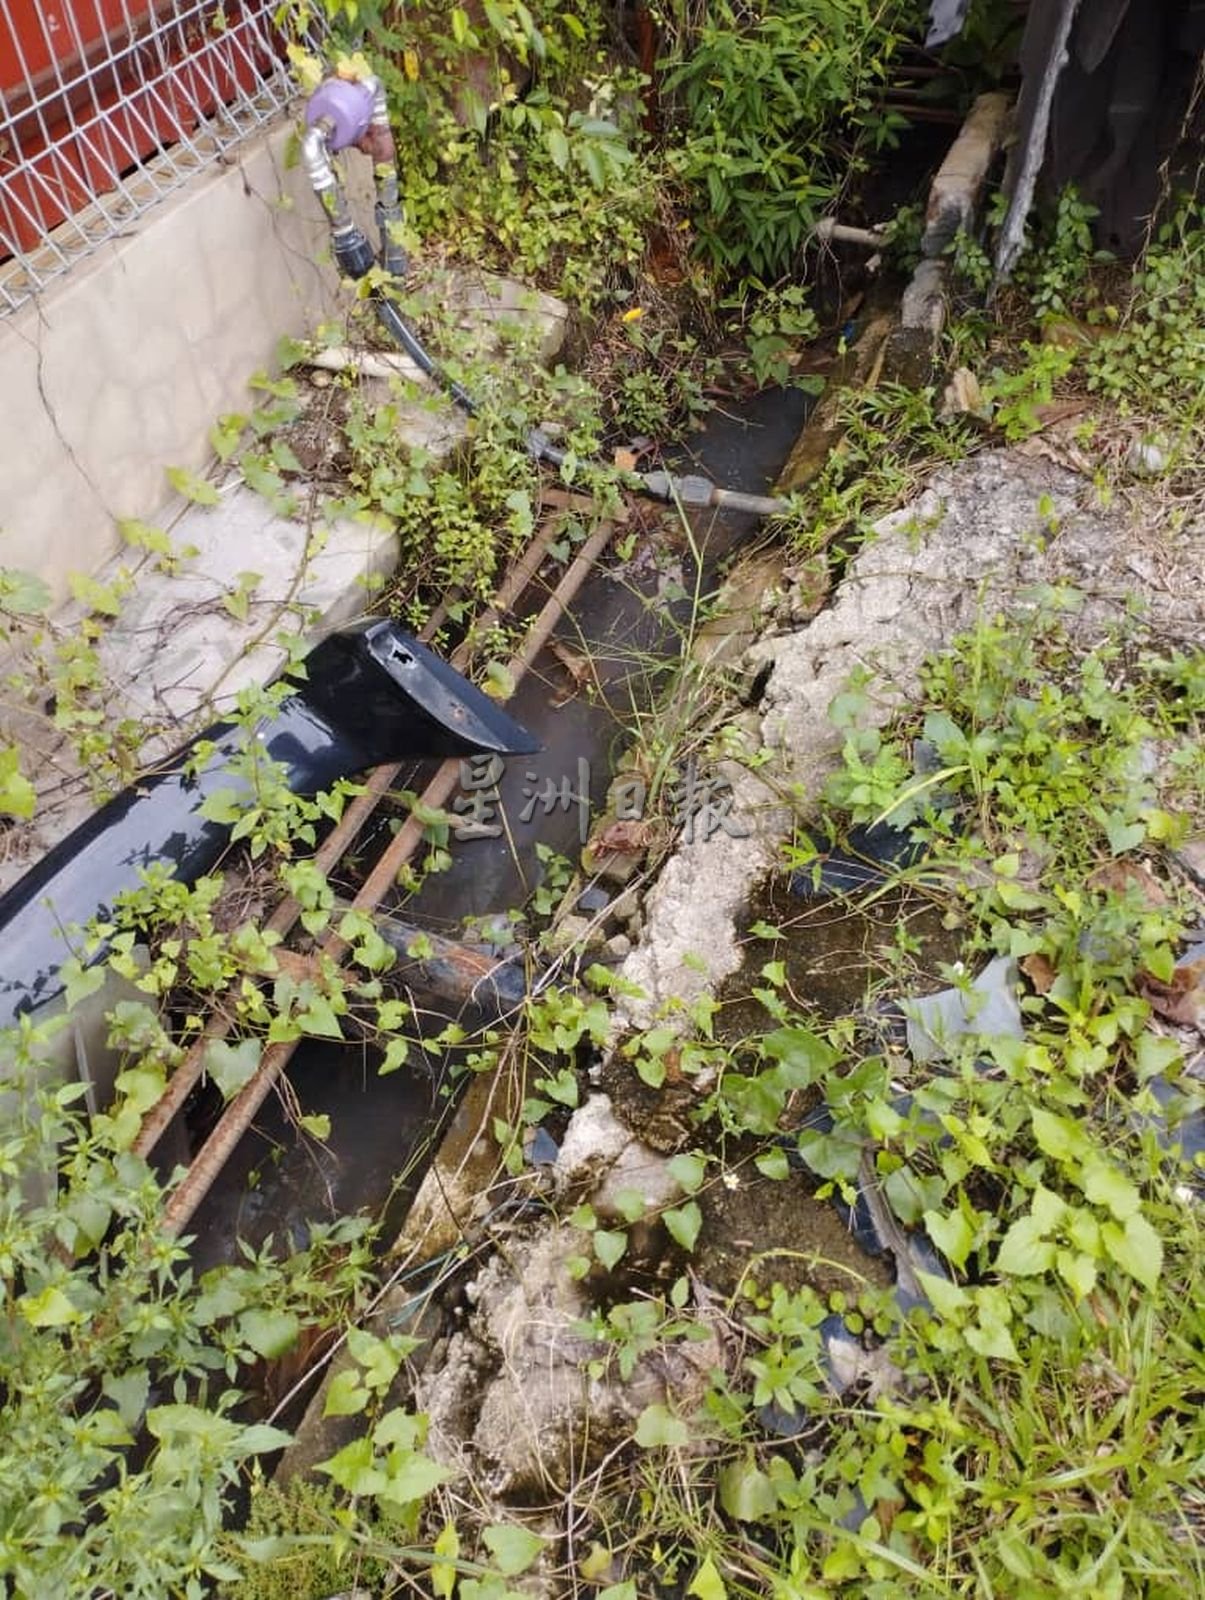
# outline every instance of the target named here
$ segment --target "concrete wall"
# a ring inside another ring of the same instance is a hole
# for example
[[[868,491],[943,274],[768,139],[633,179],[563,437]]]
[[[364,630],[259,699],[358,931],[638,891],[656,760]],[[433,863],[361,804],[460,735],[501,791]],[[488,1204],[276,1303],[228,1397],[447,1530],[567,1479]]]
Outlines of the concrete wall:
[[[317,262],[328,255],[326,226],[298,168],[286,172],[284,154],[292,126],[286,120],[244,146],[235,164],[211,168],[18,311],[0,321],[0,565],[35,571],[62,597],[70,570],[92,571],[118,548],[115,518],[162,519],[173,503],[165,466],[201,466],[210,454],[206,434],[219,413],[247,408],[246,379],[270,361],[282,333],[302,334],[334,309],[335,276]]]

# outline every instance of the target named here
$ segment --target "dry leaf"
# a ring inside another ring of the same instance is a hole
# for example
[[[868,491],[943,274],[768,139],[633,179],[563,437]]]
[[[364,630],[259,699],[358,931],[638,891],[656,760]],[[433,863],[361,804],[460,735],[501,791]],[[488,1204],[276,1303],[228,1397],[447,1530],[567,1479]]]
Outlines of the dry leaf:
[[[1069,399],[1041,404],[1034,408],[1034,415],[1037,420],[1040,430],[1044,430],[1070,418],[1079,415],[1088,409],[1089,402],[1082,399]]]
[[[1173,973],[1170,983],[1164,983],[1147,972],[1142,975],[1140,991],[1159,1017],[1176,1025],[1194,1027],[1205,1033],[1205,957],[1179,965]]]
[[[881,1499],[876,1503],[875,1514],[884,1538],[889,1534],[896,1517],[904,1508],[905,1502],[901,1499]]]
[[[953,372],[944,392],[940,415],[943,419],[963,414],[985,417],[989,414],[979,381],[973,371],[965,367],[959,367]]]
[[[613,458],[613,464],[619,471],[628,472],[636,471],[639,458],[637,452],[623,447],[614,449]]]
[[[548,648],[549,652],[568,674],[571,680],[571,686],[555,697],[552,703],[555,706],[563,705],[592,680],[593,670],[590,660],[558,639],[554,638],[549,641]]]
[[[602,828],[589,842],[589,849],[595,858],[614,854],[642,854],[649,846],[655,834],[655,825],[651,820],[635,819],[614,820]]]
[[[1130,860],[1111,860],[1096,869],[1086,879],[1087,886],[1098,891],[1122,894],[1129,892],[1137,893],[1150,908],[1159,909],[1168,906],[1168,898],[1162,886],[1142,863]]]
[[[1042,322],[1041,339],[1043,344],[1065,349],[1078,350],[1091,347],[1099,336],[1097,331],[1070,317],[1048,317]]]
[[[1017,453],[1026,457],[1048,460],[1063,469],[1076,472],[1090,478],[1095,467],[1091,457],[1066,436],[1066,432],[1060,424],[1050,424],[1047,432],[1036,432],[1012,447]]]
[[[1034,952],[1021,959],[1018,966],[1039,995],[1046,995],[1053,985],[1056,975],[1055,970],[1048,957],[1040,952]]]

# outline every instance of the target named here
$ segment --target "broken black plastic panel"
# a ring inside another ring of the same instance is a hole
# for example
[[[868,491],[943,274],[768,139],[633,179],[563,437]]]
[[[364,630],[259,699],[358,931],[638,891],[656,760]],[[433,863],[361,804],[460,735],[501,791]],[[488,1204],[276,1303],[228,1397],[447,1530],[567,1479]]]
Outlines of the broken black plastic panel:
[[[791,875],[790,892],[807,901],[821,901],[835,896],[856,894],[887,883],[893,873],[915,865],[923,860],[926,852],[924,844],[913,840],[910,831],[895,828],[884,822],[869,826],[851,825],[844,846],[825,847],[820,841],[804,837],[816,852],[813,859]]]
[[[188,743],[154,773],[123,791],[66,837],[0,899],[0,1028],[56,999],[64,990],[60,967],[72,954],[83,954],[83,928],[110,913],[120,892],[136,888],[145,869],[164,864],[188,886],[214,867],[229,844],[231,825],[213,822],[200,815],[206,798],[231,788],[252,803],[252,789],[237,758],[254,738],[296,794],[310,796],[370,767],[405,759],[480,754],[527,755],[541,748],[528,732],[465,678],[391,621],[377,621],[327,637],[307,658],[297,693],[286,700],[276,715],[250,732],[231,722],[218,723]],[[197,754],[208,742],[214,749],[194,772]]]
[[[307,657],[303,699],[337,726],[342,739],[361,744],[369,754],[362,765],[374,765],[403,756],[447,756],[479,754],[519,755],[535,753],[542,746],[493,701],[448,664],[391,621],[377,621],[357,630],[330,635]]]

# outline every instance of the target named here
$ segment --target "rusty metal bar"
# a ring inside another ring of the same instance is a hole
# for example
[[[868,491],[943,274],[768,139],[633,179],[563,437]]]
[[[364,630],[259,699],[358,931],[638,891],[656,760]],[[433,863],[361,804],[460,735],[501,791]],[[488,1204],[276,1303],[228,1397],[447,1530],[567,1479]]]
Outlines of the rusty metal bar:
[[[158,1142],[203,1074],[208,1045],[229,1036],[235,1020],[218,1012],[210,1017],[200,1037],[196,1039],[171,1077],[163,1095],[145,1116],[132,1149],[145,1158]],[[490,606],[474,622],[468,641],[452,653],[451,662],[460,670],[469,663],[472,634],[492,625],[516,603],[535,576],[560,528],[561,515],[547,517],[517,560],[507,570]],[[395,782],[403,764],[395,763],[373,769],[315,855],[315,864],[325,875],[337,864]],[[286,936],[297,921],[301,908],[291,895],[280,902],[266,921],[265,929]],[[560,490],[545,490],[544,500],[560,514],[577,498]],[[419,633],[420,639],[429,640],[441,624],[438,608]]]
[[[397,963],[379,976],[387,993],[403,992],[414,986],[435,995],[442,1002],[477,1007],[498,1016],[520,1005],[527,994],[528,976],[521,961],[503,959],[483,949],[433,933],[383,914],[374,920],[377,931],[397,956]]]
[[[167,1234],[177,1234],[193,1216],[292,1056],[299,1040],[267,1046],[255,1075],[231,1101],[166,1206],[162,1225]],[[508,669],[516,687],[546,642],[596,560],[602,554],[614,533],[615,523],[606,521],[585,541],[529,629]],[[400,871],[422,840],[423,827],[412,814],[387,846],[353,902],[355,909],[373,910],[394,884]],[[422,795],[423,806],[438,810],[455,791],[459,777],[459,762],[450,758],[442,764]],[[338,958],[345,944],[332,929],[321,944],[321,952]]]
[[[162,1096],[146,1114],[132,1148],[136,1154],[146,1157],[162,1136],[203,1074],[205,1058],[209,1045],[226,1037],[233,1029],[234,1019],[225,1013],[214,1013],[208,1020],[202,1033],[194,1042],[170,1079]],[[351,845],[379,802],[393,785],[400,768],[395,764],[374,769],[315,855],[315,863],[322,872],[329,872]],[[265,929],[283,935],[288,933],[296,921],[301,909],[295,899],[286,896],[276,907],[265,923]]]
[[[551,542],[560,529],[560,518],[556,516],[544,517],[524,552],[509,568],[489,608],[473,621],[468,637],[485,626],[492,626],[502,613],[510,609],[536,574]],[[572,509],[590,509],[593,502],[554,487],[544,487],[541,496],[541,509],[546,507],[562,512]],[[450,601],[462,592],[458,590],[438,602],[419,635],[425,641],[429,641],[448,619]],[[451,662],[459,667],[464,664],[455,651]]]

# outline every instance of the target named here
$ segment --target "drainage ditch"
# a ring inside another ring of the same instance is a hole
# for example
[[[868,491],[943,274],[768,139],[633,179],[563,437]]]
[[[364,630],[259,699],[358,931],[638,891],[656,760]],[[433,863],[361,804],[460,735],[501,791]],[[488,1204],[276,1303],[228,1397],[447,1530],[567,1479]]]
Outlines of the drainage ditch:
[[[451,843],[451,867],[427,879],[417,895],[403,897],[396,888],[397,872],[423,845],[422,831],[389,795],[398,787],[418,792],[427,807],[448,807],[462,776],[458,762],[379,772],[318,854],[341,898],[356,906],[379,905],[424,932],[458,939],[469,925],[502,927],[540,884],[548,851],[575,861],[584,841],[583,818],[602,803],[635,716],[647,716],[678,664],[698,599],[712,595],[723,570],[759,526],[756,517],[726,511],[656,512],[639,505],[620,531],[607,524],[591,529],[566,570],[540,558],[568,516],[589,527],[589,507],[553,491],[549,519],[501,587],[498,612],[528,626],[511,671],[517,686],[507,710],[544,745],[539,754],[510,762],[498,785],[502,836]],[[405,1069],[381,1078],[379,1052],[365,1045],[308,1040],[300,1048],[270,1047],[257,1077],[220,1114],[200,1080],[203,1049],[197,1048],[173,1080],[171,1095],[145,1126],[139,1148],[149,1150],[178,1114],[185,1125],[190,1172],[169,1208],[172,1225],[192,1235],[198,1267],[229,1259],[238,1238],[257,1248],[270,1237],[280,1245],[301,1246],[314,1222],[363,1211],[383,1216],[387,1238],[400,1225],[456,1099],[447,1058],[414,1050]],[[807,415],[808,397],[796,389],[755,395],[737,414],[717,414],[691,445],[687,463],[738,489],[757,494],[775,481]],[[424,1029],[433,1036],[459,1013],[424,995]],[[321,1142],[298,1131],[298,1117],[329,1117],[331,1134]],[[285,903],[266,924],[284,932],[297,911]],[[530,797],[569,794],[569,804],[529,805]],[[501,951],[522,959],[518,927]],[[178,1139],[163,1145],[178,1160]],[[583,777],[587,808],[577,804]],[[610,548],[623,535],[623,557]]]

